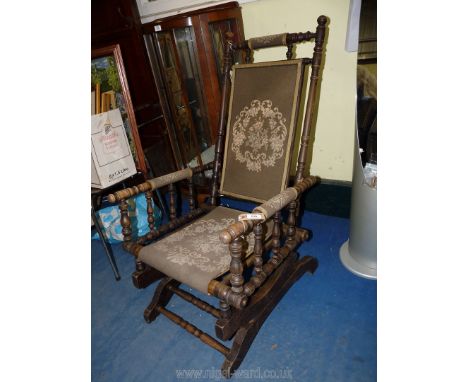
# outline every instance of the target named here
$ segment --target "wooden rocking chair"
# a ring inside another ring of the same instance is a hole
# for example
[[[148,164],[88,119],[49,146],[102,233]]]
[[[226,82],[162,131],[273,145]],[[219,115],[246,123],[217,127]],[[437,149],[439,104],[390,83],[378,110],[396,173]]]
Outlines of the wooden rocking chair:
[[[132,278],[136,287],[143,288],[161,278],[151,302],[144,313],[145,321],[150,322],[162,314],[225,356],[221,373],[229,378],[239,366],[265,320],[291,286],[307,271],[313,273],[317,266],[316,260],[309,256],[298,257],[296,249],[308,236],[308,231],[296,226],[300,194],[318,182],[318,177],[304,175],[312,119],[321,65],[327,18],[320,15],[316,32],[290,33],[253,38],[236,45],[230,32],[226,33],[220,122],[216,145],[214,162],[195,168],[188,168],[147,181],[137,186],[116,192],[108,197],[110,202],[119,202],[124,239],[124,249],[136,257],[136,270]],[[234,337],[231,349],[164,307],[175,294],[216,318],[215,333],[220,340],[226,341]],[[305,65],[311,65],[311,74],[295,177],[293,186],[288,188],[289,171],[301,97],[303,92],[303,78]],[[148,202],[148,220],[150,233],[132,240],[131,224],[127,209],[127,199],[144,192]],[[168,186],[170,203],[170,222],[155,230],[151,200],[153,190]],[[212,169],[212,184],[208,202],[197,207],[195,201],[193,175]],[[250,63],[251,50],[281,45],[287,46],[286,60],[262,63]],[[260,203],[250,214],[219,205],[220,194]],[[174,184],[181,181],[187,182],[189,212],[183,216],[176,216],[176,189]],[[315,40],[313,58],[292,59],[294,43]],[[219,308],[214,307],[180,288],[181,283],[219,299]],[[231,65],[234,50],[244,50],[247,64]],[[281,223],[283,209],[287,213],[286,224]]]

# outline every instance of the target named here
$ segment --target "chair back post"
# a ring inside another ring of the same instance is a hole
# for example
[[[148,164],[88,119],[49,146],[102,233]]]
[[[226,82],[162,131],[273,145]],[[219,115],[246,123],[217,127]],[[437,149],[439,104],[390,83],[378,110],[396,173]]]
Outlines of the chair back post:
[[[249,64],[250,62],[251,64],[252,56],[252,51],[248,48],[246,48],[245,51],[245,63]]]
[[[221,104],[217,140],[215,150],[213,176],[211,188],[210,204],[213,206],[217,205],[218,201],[218,195],[221,167],[222,169],[222,157],[224,150],[226,127],[226,122],[230,89],[231,82],[230,78],[230,74],[233,58],[233,40],[234,34],[231,32],[226,32],[226,43],[224,51],[223,64],[223,82]]]
[[[307,157],[307,153],[310,136],[312,118],[312,114],[316,103],[316,92],[322,59],[323,44],[324,42],[326,30],[327,17],[322,15],[317,18],[318,25],[316,29],[314,51],[312,59],[312,64],[311,77],[303,129],[302,134],[295,179],[295,185],[304,178],[304,170]]]
[[[286,54],[287,60],[291,60],[293,56],[293,50],[292,52],[294,44],[292,42],[288,42],[290,43],[287,43],[287,52]]]

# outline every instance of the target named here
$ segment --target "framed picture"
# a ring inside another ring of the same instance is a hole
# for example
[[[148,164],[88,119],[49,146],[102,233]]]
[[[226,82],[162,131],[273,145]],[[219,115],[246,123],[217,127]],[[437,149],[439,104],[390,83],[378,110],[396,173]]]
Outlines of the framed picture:
[[[131,99],[124,67],[120,47],[118,44],[112,45],[92,50],[91,65],[91,114],[98,114],[112,110],[119,109],[127,136],[134,161],[137,169],[146,175],[147,170],[145,163],[144,154],[139,137],[137,124]]]

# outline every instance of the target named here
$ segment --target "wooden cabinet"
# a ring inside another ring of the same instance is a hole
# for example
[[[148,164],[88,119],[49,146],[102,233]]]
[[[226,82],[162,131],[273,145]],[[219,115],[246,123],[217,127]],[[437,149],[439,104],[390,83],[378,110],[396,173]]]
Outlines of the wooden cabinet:
[[[236,42],[244,39],[241,10],[236,1],[142,24],[135,0],[93,0],[91,5],[92,41],[92,50],[119,44],[127,77],[129,91],[133,104],[137,128],[133,138],[144,154],[144,162],[141,167],[147,167],[148,175],[158,176],[185,167],[192,159],[195,166],[202,161],[201,154],[215,143],[220,109],[222,58],[225,31],[232,31]]]
[[[179,168],[190,162],[206,163],[206,159],[202,160],[201,154],[215,143],[220,111],[222,59],[224,42],[224,32],[229,31],[233,32],[235,42],[241,42],[244,38],[241,10],[236,1],[154,21],[142,25],[143,36],[149,59],[154,80],[167,126],[173,152]]]
[[[133,105],[137,127],[133,135],[133,139],[144,155],[138,167],[145,172],[152,171],[148,175],[158,176],[177,170],[177,164],[172,151],[169,136],[155,83],[153,79],[151,68],[142,35],[140,16],[136,4],[135,0],[92,0],[91,5],[91,49],[95,50],[119,44],[123,63],[125,69],[129,91]]]

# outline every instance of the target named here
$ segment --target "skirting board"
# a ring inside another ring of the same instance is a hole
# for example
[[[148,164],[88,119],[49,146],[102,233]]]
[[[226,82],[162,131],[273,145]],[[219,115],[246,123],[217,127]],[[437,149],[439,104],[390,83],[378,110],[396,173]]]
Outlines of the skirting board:
[[[346,218],[350,218],[351,194],[351,190],[352,182],[334,180],[322,179],[320,184],[308,190],[303,196],[304,207],[306,210],[326,215]]]

